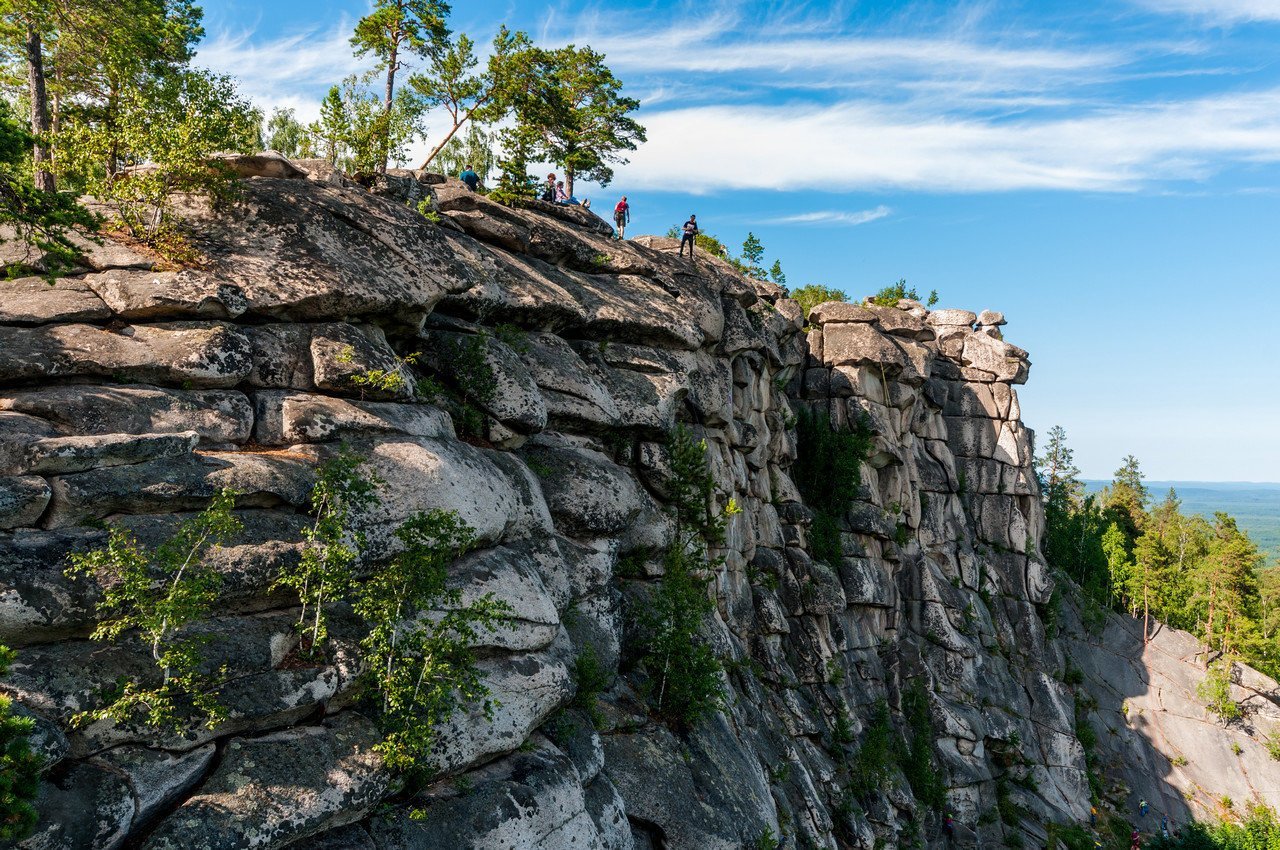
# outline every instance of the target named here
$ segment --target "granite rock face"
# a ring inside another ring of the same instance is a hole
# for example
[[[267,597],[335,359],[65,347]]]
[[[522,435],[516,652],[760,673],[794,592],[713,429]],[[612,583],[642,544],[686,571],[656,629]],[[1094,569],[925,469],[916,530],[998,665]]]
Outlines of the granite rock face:
[[[1015,387],[1028,379],[1029,354],[1004,340],[1001,313],[825,303],[805,317],[778,286],[745,278],[718,258],[678,259],[676,242],[650,236],[619,242],[591,212],[542,204],[504,207],[437,175],[393,171],[366,190],[321,165],[266,155],[230,162],[246,186],[238,208],[221,214],[186,199],[179,210],[210,262],[197,272],[156,272],[129,250],[94,249],[90,273],[51,286],[31,278],[0,284],[0,640],[20,651],[1,687],[34,721],[46,765],[39,830],[21,848],[676,848],[809,847],[1004,846],[1044,842],[1047,823],[1084,820],[1090,793],[1078,722],[1095,725],[1110,804],[1122,812],[1138,794],[1183,820],[1222,794],[1280,802],[1280,772],[1262,744],[1280,718],[1277,684],[1241,668],[1237,688],[1251,724],[1222,730],[1193,701],[1200,670],[1189,637],[1166,631],[1145,649],[1119,617],[1094,634],[1054,595],[1055,579],[1037,552],[1044,525],[1030,431],[1022,425]],[[373,572],[397,544],[390,532],[415,510],[453,509],[475,530],[479,547],[450,568],[465,601],[491,592],[515,610],[513,627],[484,638],[477,650],[496,708],[462,710],[441,727],[431,783],[407,787],[379,761],[377,719],[358,698],[360,621],[335,608],[329,657],[307,662],[296,653],[297,600],[271,583],[298,555],[315,470],[344,444],[364,455],[381,481],[379,504],[356,518],[369,543],[360,569]],[[123,675],[150,682],[158,674],[144,646],[91,642],[100,588],[64,576],[67,554],[103,545],[105,522],[158,542],[226,485],[235,488],[244,532],[208,557],[224,579],[216,616],[198,626],[210,655],[227,664],[226,721],[181,733],[70,720]],[[670,726],[645,706],[646,684],[634,668],[634,615],[652,594],[673,529],[667,437],[679,422],[705,440],[718,503],[736,503],[707,588],[716,603],[702,635],[724,663],[725,708],[691,729]],[[808,409],[840,427],[863,422],[872,441],[854,506],[838,518],[839,556],[814,558],[814,513],[793,476],[799,415]],[[871,792],[851,791],[858,747],[886,716],[894,734],[926,737],[946,801],[925,803],[896,759]],[[593,712],[574,696],[586,657],[603,670]],[[1248,774],[1230,774],[1231,741],[1240,744]],[[423,200],[442,216],[436,224],[412,210]]]

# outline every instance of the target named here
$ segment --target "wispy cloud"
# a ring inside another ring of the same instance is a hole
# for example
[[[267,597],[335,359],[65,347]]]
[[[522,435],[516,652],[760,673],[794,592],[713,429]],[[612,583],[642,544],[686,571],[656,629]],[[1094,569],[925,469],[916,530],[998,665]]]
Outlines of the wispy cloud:
[[[1139,5],[1154,11],[1168,13],[1189,14],[1227,22],[1250,21],[1280,21],[1280,4],[1274,0],[1137,0]]]
[[[824,225],[855,226],[865,224],[889,216],[892,212],[891,208],[883,204],[872,209],[854,212],[832,211],[820,211],[784,216],[768,220],[764,223],[779,225]]]

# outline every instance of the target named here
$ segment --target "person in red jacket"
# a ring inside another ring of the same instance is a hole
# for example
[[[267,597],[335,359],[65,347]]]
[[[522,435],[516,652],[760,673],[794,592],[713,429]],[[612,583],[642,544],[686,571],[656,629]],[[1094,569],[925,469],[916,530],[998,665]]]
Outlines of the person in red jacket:
[[[630,207],[626,196],[623,196],[614,209],[614,219],[617,229],[617,238],[621,240],[625,239],[625,229],[630,220]]]

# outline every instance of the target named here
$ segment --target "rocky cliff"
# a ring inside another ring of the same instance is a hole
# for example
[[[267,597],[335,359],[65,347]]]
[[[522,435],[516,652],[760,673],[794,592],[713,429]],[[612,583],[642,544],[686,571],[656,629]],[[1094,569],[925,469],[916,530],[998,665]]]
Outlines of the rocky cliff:
[[[242,198],[228,211],[184,199],[178,209],[206,265],[181,272],[154,271],[153,258],[120,243],[87,246],[85,270],[51,285],[36,276],[3,284],[0,300],[0,641],[20,651],[2,687],[35,722],[45,766],[38,831],[21,848],[653,848],[1001,846],[1044,842],[1047,823],[1085,820],[1091,791],[1078,722],[1099,726],[1089,761],[1123,814],[1128,790],[1185,819],[1185,794],[1280,795],[1280,774],[1260,744],[1280,702],[1275,683],[1246,675],[1253,725],[1223,733],[1194,702],[1195,645],[1169,632],[1144,650],[1116,617],[1101,636],[1084,628],[1036,551],[1043,520],[1015,386],[1028,378],[1028,354],[1003,340],[999,313],[825,304],[806,318],[777,286],[744,278],[716,258],[678,259],[674,240],[646,237],[619,243],[592,213],[531,202],[512,210],[433,175],[396,172],[363,188],[320,166],[259,157],[235,161],[244,178]],[[491,718],[477,708],[449,720],[433,758],[436,780],[409,793],[372,750],[380,734],[354,693],[360,623],[339,605],[333,616],[331,651],[318,661],[297,652],[297,600],[271,580],[298,557],[316,469],[345,444],[381,479],[379,502],[357,519],[368,540],[363,567],[375,571],[397,524],[419,509],[450,508],[475,530],[480,546],[451,567],[451,581],[470,599],[489,592],[515,610],[514,626],[483,637],[481,668],[498,704]],[[225,487],[234,488],[243,531],[207,557],[224,577],[215,616],[197,627],[222,672],[220,723],[171,733],[106,721],[72,724],[122,677],[156,678],[148,647],[90,641],[100,588],[65,576],[68,555],[104,545],[109,524],[157,542]],[[671,542],[669,435],[680,423],[705,440],[718,504],[736,503],[708,588],[716,603],[702,636],[724,663],[724,709],[688,730],[653,714],[634,663],[635,617],[662,576],[661,550]],[[871,434],[856,500],[838,518],[838,553],[813,557],[814,511],[794,477],[798,418],[806,412]],[[595,718],[574,697],[588,653],[607,673]],[[468,421],[416,379],[467,390],[480,409]],[[1248,743],[1248,777],[1238,780],[1222,751],[1233,736]],[[916,799],[937,775],[946,799]]]

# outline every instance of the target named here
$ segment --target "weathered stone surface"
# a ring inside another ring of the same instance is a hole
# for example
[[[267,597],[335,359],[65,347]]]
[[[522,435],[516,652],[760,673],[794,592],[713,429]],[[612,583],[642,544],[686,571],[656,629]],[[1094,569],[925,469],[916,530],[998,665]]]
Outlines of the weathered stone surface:
[[[120,846],[126,838],[135,813],[135,802],[132,790],[123,776],[104,765],[88,762],[75,765],[58,783],[44,782],[35,805],[40,818],[34,834],[16,846],[24,850],[81,850],[85,848],[111,848]]]
[[[243,393],[231,391],[187,391],[145,386],[61,386],[27,390],[12,390],[0,396],[0,409],[21,412],[56,424],[67,435],[147,434],[195,431],[203,442],[216,444],[244,442],[248,439],[253,422],[252,408]]]
[[[864,323],[832,324],[824,326],[823,348],[825,364],[833,366],[877,365],[893,375],[910,367],[910,362],[902,350],[870,324]]]
[[[842,323],[873,323],[877,321],[878,317],[876,313],[862,305],[843,302],[824,302],[811,309],[808,319],[811,324]]]
[[[215,154],[213,158],[215,162],[227,168],[239,177],[261,177],[287,179],[304,179],[308,173],[275,150],[269,150],[254,154]]]
[[[252,365],[247,339],[230,325],[192,322],[129,326],[116,331],[79,323],[32,328],[0,327],[0,382],[28,381],[59,377],[125,377],[135,381],[169,383],[189,387],[232,387],[247,375]]]
[[[153,513],[159,511],[201,509],[224,487],[237,493],[237,504],[254,507],[270,507],[281,503],[298,507],[306,503],[314,477],[316,457],[292,452],[214,452],[210,451],[127,466],[109,467],[51,478],[52,504],[45,521],[48,528],[80,524],[118,513]]]
[[[429,788],[413,802],[425,812],[425,817],[414,821],[406,811],[373,820],[371,831],[375,846],[381,850],[504,850],[508,848],[599,848],[605,846],[587,808],[582,782],[572,762],[549,742],[536,736],[531,752],[516,754],[465,775],[466,793],[458,791],[459,783],[448,779]]]
[[[971,327],[977,320],[977,315],[971,311],[952,309],[944,309],[931,312],[926,319],[927,324],[937,327],[952,326]]]
[[[522,433],[536,433],[546,427],[548,414],[546,405],[531,374],[514,351],[497,337],[489,334],[462,334],[431,330],[424,335],[432,366],[445,375],[483,409],[504,424]]]
[[[86,276],[84,282],[118,318],[128,321],[153,321],[159,319],[232,319],[244,313],[248,304],[237,286],[223,283],[199,272],[188,271],[172,272],[152,272],[123,269],[115,269],[104,273]]]
[[[64,278],[51,283],[43,277],[28,277],[0,283],[0,324],[37,325],[55,322],[89,322],[109,318],[112,310],[81,280]]]
[[[539,474],[547,503],[558,526],[571,534],[610,534],[622,531],[640,512],[642,505],[634,477],[599,452],[565,446],[537,445],[528,447],[522,453],[528,463],[541,470]]]
[[[10,529],[34,525],[44,512],[50,501],[51,493],[50,487],[43,478],[36,476],[0,476],[0,529]]]
[[[233,850],[282,847],[329,828],[358,820],[372,808],[390,785],[391,777],[372,748],[381,739],[373,723],[353,712],[343,713],[319,726],[301,727],[254,738],[232,738],[216,771],[193,796],[161,823],[143,846],[148,850]]]
[[[399,400],[411,399],[414,394],[414,379],[388,344],[382,331],[374,326],[358,327],[343,323],[314,326],[310,341],[311,373],[316,387],[361,398]],[[371,373],[391,377],[390,381],[368,383]]]
[[[1025,351],[993,337],[983,334],[975,334],[965,339],[962,357],[964,364],[993,374],[997,380],[1017,384],[1025,383],[1030,365]]]
[[[43,475],[55,475],[79,472],[100,468],[134,464],[191,454],[199,440],[199,434],[193,430],[174,434],[134,435],[128,434],[46,438],[32,443],[26,452],[25,472]]]
[[[393,434],[433,438],[454,438],[453,426],[447,413],[436,407],[426,405],[350,400],[308,393],[261,390],[254,394],[254,440],[263,445],[279,446],[313,442],[334,442],[378,435]]]
[[[617,404],[603,382],[566,342],[553,334],[529,334],[527,341],[527,349],[522,356],[531,376],[542,394],[547,408],[549,421],[569,425],[588,425],[611,426],[619,422],[620,414]]]

